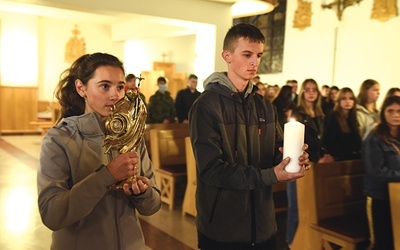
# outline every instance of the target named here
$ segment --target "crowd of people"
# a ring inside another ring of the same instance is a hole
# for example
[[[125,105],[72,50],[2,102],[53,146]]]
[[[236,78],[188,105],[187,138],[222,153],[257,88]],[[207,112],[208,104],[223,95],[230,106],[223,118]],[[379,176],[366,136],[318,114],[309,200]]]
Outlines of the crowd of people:
[[[189,111],[193,103],[201,93],[197,89],[198,77],[194,74],[190,74],[188,77],[187,87],[178,91],[175,99],[168,90],[167,78],[160,76],[157,80],[158,89],[150,98],[147,104],[144,94],[139,91],[140,97],[147,106],[148,114],[147,123],[180,123],[188,123],[188,117]],[[141,89],[136,84],[136,78],[134,74],[128,74],[126,77],[126,82],[125,91],[129,89]]]
[[[316,81],[310,78],[304,80],[300,87],[299,93],[297,93],[298,84],[296,80],[288,80],[285,85],[279,88],[278,92],[274,92],[273,98],[266,97],[266,93],[269,86],[259,81],[254,83],[259,89],[258,93],[271,102],[275,107],[277,112],[281,127],[292,118],[306,124],[306,142],[316,148],[309,148],[313,162],[329,162],[343,160],[361,159],[361,152],[362,142],[373,128],[379,123],[379,110],[376,104],[379,97],[380,84],[376,80],[368,79],[361,84],[357,97],[351,88],[347,87],[340,88],[336,86],[323,85],[320,89]],[[384,99],[391,95],[400,96],[400,88],[395,87],[388,90]]]
[[[398,131],[400,124],[400,89],[395,87],[388,90],[384,98],[382,108],[378,108],[376,103],[379,97],[380,85],[378,81],[372,79],[368,79],[362,82],[357,97],[351,88],[323,85],[320,90],[317,82],[313,79],[305,79],[300,87],[300,91],[297,95],[297,80],[289,80],[272,99],[272,103],[276,109],[281,126],[293,118],[305,125],[305,141],[309,146],[310,160],[315,163],[326,163],[337,161],[364,159],[366,167],[366,176],[364,184],[365,195],[367,196],[367,207],[370,223],[371,240],[372,249],[393,249],[393,240],[391,232],[391,222],[387,183],[393,181],[400,181],[400,155],[399,151],[400,135]],[[298,223],[296,182],[287,182],[288,211],[287,216],[286,240],[290,246],[293,240]],[[269,89],[262,83],[257,81],[256,85],[264,89]],[[264,96],[266,100],[271,101],[270,97]],[[258,93],[263,95],[265,91]]]
[[[273,198],[272,186],[280,182],[287,182],[288,205],[286,242],[291,245],[298,225],[296,180],[304,176],[312,163],[322,163],[345,160],[364,159],[366,168],[364,187],[370,217],[372,249],[393,249],[393,243],[387,182],[400,181],[400,88],[389,89],[381,108],[376,107],[380,84],[372,79],[364,80],[356,97],[352,89],[324,86],[320,90],[317,82],[310,78],[303,81],[298,89],[297,80],[288,80],[284,87],[263,85],[258,78],[254,78],[264,50],[265,37],[258,28],[249,24],[237,24],[230,28],[224,39],[222,57],[227,66],[227,72],[213,72],[205,81],[203,94],[196,90],[198,78],[193,74],[189,76],[187,88],[180,90],[174,100],[167,88],[167,78],[157,78],[158,90],[147,102],[148,123],[188,123],[197,167],[197,190],[196,194],[198,247],[203,250],[226,249],[276,249],[277,228]],[[137,88],[134,74],[125,75],[123,63],[111,54],[95,53],[81,56],[62,74],[55,94],[60,103],[62,115],[57,125],[50,129],[43,139],[38,174],[39,211],[44,224],[53,230],[51,249],[145,249],[144,237],[136,214],[151,215],[161,209],[160,191],[155,180],[153,167],[143,140],[133,151],[122,153],[115,149],[105,153],[103,145],[106,134],[106,120],[116,102],[123,98],[128,88]],[[298,158],[283,157],[283,126],[291,117],[305,125],[305,143]],[[296,161],[300,167],[299,173],[288,173],[284,167],[291,161]],[[121,190],[112,189],[113,185],[133,176],[132,182],[124,183]],[[92,235],[98,236],[94,241]]]

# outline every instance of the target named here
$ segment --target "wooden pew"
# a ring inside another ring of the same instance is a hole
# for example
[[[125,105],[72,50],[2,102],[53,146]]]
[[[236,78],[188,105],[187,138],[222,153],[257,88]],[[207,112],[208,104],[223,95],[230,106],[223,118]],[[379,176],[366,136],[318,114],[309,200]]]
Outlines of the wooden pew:
[[[187,179],[187,184],[183,203],[182,210],[182,215],[188,214],[195,217],[197,215],[195,195],[197,186],[197,169],[194,155],[190,139],[190,137],[185,137],[186,157]],[[285,212],[287,209],[286,184],[287,183],[280,183],[273,186],[273,191],[276,209],[275,207],[275,213]]]
[[[156,175],[156,180],[161,192],[161,201],[169,205],[169,209],[172,210],[175,204],[175,196],[181,193],[183,197],[185,189],[186,181],[186,162],[185,137],[189,136],[189,129],[150,129],[150,139],[152,160]],[[176,186],[182,182],[182,187],[178,187]]]
[[[34,126],[37,126],[40,130],[41,131],[41,135],[44,136],[48,130],[54,126],[54,122],[50,121],[31,121],[30,124]]]
[[[395,250],[400,250],[400,196],[399,198],[400,190],[400,182],[392,182],[394,183],[389,183],[389,191],[391,210],[392,222],[393,232],[394,244]]]
[[[188,130],[188,124],[178,123],[171,123],[167,124],[146,124],[144,135],[144,138],[148,153],[151,159],[151,153],[150,134],[150,130],[153,129],[157,129],[161,130],[168,129],[184,129]]]
[[[195,195],[197,186],[197,175],[196,177],[197,169],[195,159],[190,139],[190,136],[185,138],[186,160],[187,178],[187,182],[186,189],[183,202],[182,211],[182,215],[188,214],[194,216],[194,217],[197,215]]]
[[[52,116],[51,119],[47,120],[43,120],[39,119],[36,121],[32,121],[31,120],[30,125],[36,126],[40,129],[42,137],[43,136],[44,136],[49,129],[53,127],[61,114],[61,109],[59,104],[55,102],[55,103],[52,104],[51,109]],[[49,105],[51,104],[46,104]]]
[[[297,180],[297,188],[299,215],[299,224],[291,249],[311,250],[318,249],[324,249],[328,250],[335,249],[332,244],[342,247],[339,249],[361,249],[367,246],[369,237],[365,197],[363,194],[363,178],[365,172],[362,159],[353,161],[344,161],[331,163],[313,164],[305,177]]]

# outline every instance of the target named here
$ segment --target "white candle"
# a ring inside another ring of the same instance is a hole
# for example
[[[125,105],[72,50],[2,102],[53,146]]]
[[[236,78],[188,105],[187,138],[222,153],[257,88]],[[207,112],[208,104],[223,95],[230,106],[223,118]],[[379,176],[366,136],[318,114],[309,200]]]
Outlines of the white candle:
[[[283,158],[290,157],[290,162],[286,165],[285,169],[287,172],[294,173],[299,172],[300,168],[298,163],[298,159],[303,152],[302,148],[304,144],[304,139],[305,129],[305,125],[292,119],[284,125],[284,131],[283,154]]]

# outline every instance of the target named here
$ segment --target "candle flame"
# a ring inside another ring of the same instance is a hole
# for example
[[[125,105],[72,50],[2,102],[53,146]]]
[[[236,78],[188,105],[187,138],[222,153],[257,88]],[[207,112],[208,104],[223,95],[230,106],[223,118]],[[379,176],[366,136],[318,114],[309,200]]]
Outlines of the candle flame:
[[[296,122],[296,119],[292,117],[292,118],[289,119],[290,122]]]

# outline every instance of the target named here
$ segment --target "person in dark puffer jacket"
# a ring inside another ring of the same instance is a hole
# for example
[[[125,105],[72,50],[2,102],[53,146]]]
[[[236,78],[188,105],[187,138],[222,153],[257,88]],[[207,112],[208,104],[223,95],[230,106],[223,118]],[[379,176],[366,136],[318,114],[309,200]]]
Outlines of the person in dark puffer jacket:
[[[196,199],[197,213],[196,224],[198,232],[198,247],[203,250],[224,249],[276,249],[276,233],[277,229],[272,192],[272,185],[284,181],[291,181],[304,176],[309,163],[308,154],[304,153],[297,159],[290,159],[300,163],[301,169],[298,173],[289,173],[283,170],[290,158],[283,159],[279,148],[282,144],[282,130],[278,122],[275,108],[256,93],[257,89],[250,81],[256,73],[263,51],[265,39],[258,28],[249,24],[239,24],[232,27],[225,37],[222,55],[228,66],[228,72],[215,72],[204,82],[205,90],[195,102],[190,110],[189,117],[190,136],[197,165],[197,184]],[[303,150],[308,149],[305,144]]]

